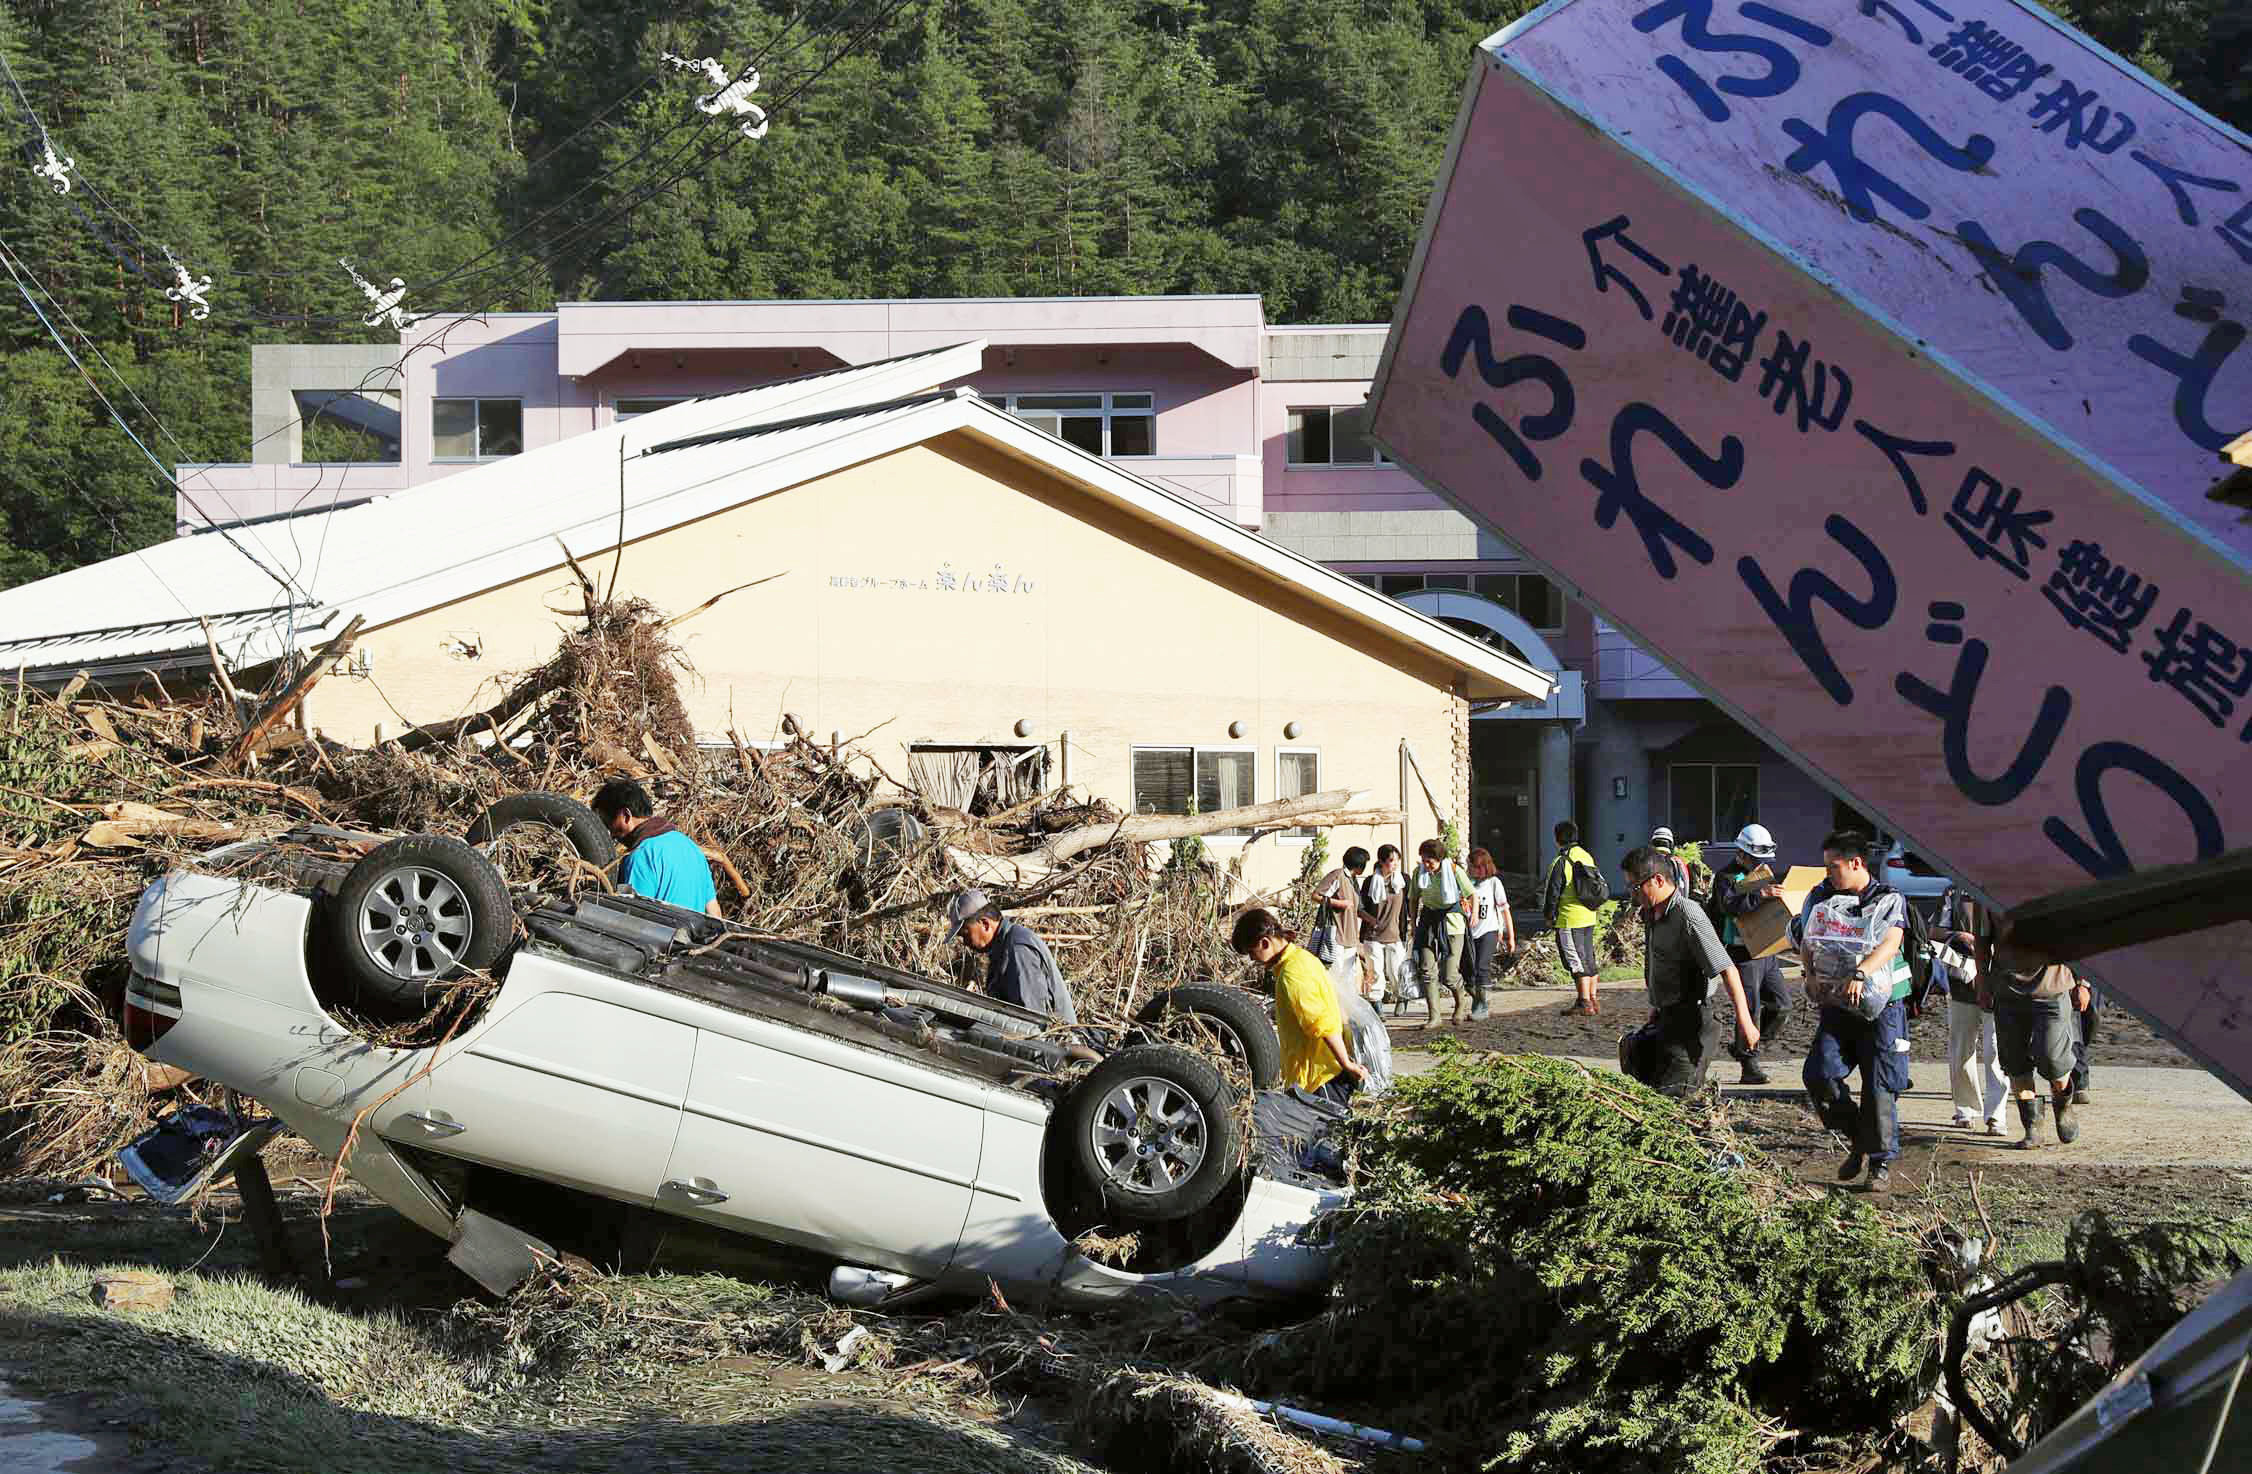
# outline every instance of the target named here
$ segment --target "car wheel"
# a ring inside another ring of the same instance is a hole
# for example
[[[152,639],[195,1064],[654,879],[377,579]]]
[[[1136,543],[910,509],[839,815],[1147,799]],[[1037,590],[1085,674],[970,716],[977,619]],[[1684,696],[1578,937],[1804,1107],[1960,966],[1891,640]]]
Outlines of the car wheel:
[[[880,861],[897,860],[926,838],[928,829],[911,811],[903,807],[891,807],[871,812],[861,819],[857,845],[859,865],[865,871],[873,871]]]
[[[1184,1021],[1209,1030],[1216,1037],[1223,1053],[1243,1066],[1256,1090],[1273,1089],[1281,1077],[1281,1047],[1278,1033],[1261,1000],[1242,989],[1214,983],[1192,983],[1178,986],[1152,998],[1137,1014],[1136,1021],[1161,1032]]]
[[[1242,1165],[1242,1133],[1227,1084],[1213,1064],[1188,1051],[1165,1045],[1144,1045],[1117,1052],[1090,1071],[1066,1098],[1059,1114],[1077,1171],[1101,1196],[1108,1211],[1120,1218],[1152,1223],[1177,1221],[1201,1210],[1233,1180]]]
[[[498,850],[506,849],[528,827],[555,831],[561,835],[580,859],[598,868],[607,869],[616,859],[616,843],[601,819],[591,808],[559,793],[531,792],[508,796],[495,802],[468,828],[466,842],[483,850],[506,870],[510,868]]]
[[[374,1012],[410,1017],[424,1011],[430,986],[497,963],[514,933],[514,917],[508,890],[498,869],[472,845],[443,836],[413,834],[377,846],[351,868],[338,891],[331,918],[333,949],[355,1001]]]

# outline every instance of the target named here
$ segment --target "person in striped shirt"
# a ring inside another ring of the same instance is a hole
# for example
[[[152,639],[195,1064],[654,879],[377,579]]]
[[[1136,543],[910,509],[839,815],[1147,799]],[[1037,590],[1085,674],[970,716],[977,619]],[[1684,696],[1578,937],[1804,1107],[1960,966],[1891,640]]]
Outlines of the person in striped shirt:
[[[1802,1076],[1826,1125],[1847,1136],[1854,1146],[1836,1174],[1841,1182],[1854,1182],[1867,1166],[1869,1191],[1882,1190],[1900,1150],[1897,1099],[1909,1086],[1906,1004],[1913,985],[1904,946],[1907,922],[1905,897],[1872,874],[1869,836],[1853,830],[1837,830],[1822,842],[1826,879],[1809,896],[1793,928],[1809,998],[1821,1012]],[[1861,1094],[1857,1104],[1849,1080],[1855,1070],[1861,1074]]]

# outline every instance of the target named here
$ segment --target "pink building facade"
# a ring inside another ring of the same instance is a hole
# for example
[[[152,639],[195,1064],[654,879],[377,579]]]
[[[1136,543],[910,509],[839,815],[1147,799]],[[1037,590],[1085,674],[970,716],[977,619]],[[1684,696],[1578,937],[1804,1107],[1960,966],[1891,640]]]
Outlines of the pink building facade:
[[[1269,326],[1256,295],[1090,299],[565,303],[552,312],[423,319],[392,345],[269,345],[253,349],[253,463],[180,466],[179,527],[286,516],[386,494],[583,433],[676,401],[972,340],[988,345],[969,386],[1032,424],[1130,468],[1186,500],[1496,643],[1560,678],[1546,707],[1507,707],[1472,719],[1471,837],[1517,875],[1543,870],[1553,822],[1572,817],[1607,865],[1663,823],[1684,839],[1727,840],[1753,816],[1775,831],[1787,859],[1809,860],[1838,814],[1827,792],[1528,565],[1513,549],[1384,460],[1365,438],[1360,415],[1387,332],[1386,325]],[[306,460],[307,449],[352,459]]]

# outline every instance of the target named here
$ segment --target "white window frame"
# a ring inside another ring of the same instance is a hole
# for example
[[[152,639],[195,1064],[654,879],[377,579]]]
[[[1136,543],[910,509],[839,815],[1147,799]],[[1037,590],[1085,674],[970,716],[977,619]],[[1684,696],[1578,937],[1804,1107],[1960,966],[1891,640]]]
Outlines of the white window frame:
[[[1252,792],[1246,803],[1257,804],[1257,746],[1250,744],[1228,744],[1160,743],[1133,743],[1129,747],[1129,762],[1127,796],[1130,808],[1134,802],[1134,757],[1142,751],[1191,753],[1191,797],[1197,789],[1201,760],[1206,754],[1217,755],[1245,754],[1249,756]],[[1204,835],[1203,839],[1242,843],[1250,837],[1248,831],[1232,830]]]
[[[736,746],[735,740],[724,733],[716,736],[700,734],[695,740],[695,747],[701,753],[719,756],[733,756]],[[788,738],[743,738],[741,744],[743,748],[762,754],[778,753],[788,750],[792,744]]]
[[[1552,637],[1564,635],[1569,617],[1569,597],[1557,583],[1534,570],[1474,568],[1463,572],[1453,567],[1381,567],[1370,569],[1344,570],[1347,577],[1389,598],[1404,597],[1386,591],[1383,584],[1386,579],[1419,578],[1425,580],[1420,589],[1440,588],[1488,599],[1521,614],[1517,602],[1501,600],[1476,588],[1476,580],[1482,578],[1541,578],[1548,583],[1561,622],[1552,625],[1529,622],[1539,634]],[[1460,581],[1435,586],[1430,582],[1434,577]]]
[[[464,396],[450,395],[432,397],[431,441],[433,453],[430,460],[434,464],[475,464],[512,458],[529,448],[523,413],[524,400],[520,396],[492,395]],[[434,453],[437,434],[435,422],[437,406],[443,403],[468,403],[477,407],[473,412],[472,418],[477,438],[477,453],[470,456],[444,456]],[[486,403],[513,403],[518,409],[518,435],[527,443],[516,452],[502,455],[483,454],[481,406]]]
[[[1372,460],[1364,462],[1341,462],[1334,459],[1335,442],[1333,425],[1331,433],[1331,460],[1315,462],[1290,459],[1290,416],[1319,411],[1333,416],[1340,411],[1367,410],[1366,399],[1357,404],[1320,404],[1286,406],[1284,431],[1285,447],[1285,470],[1340,471],[1350,472],[1383,469],[1397,469],[1397,464],[1371,441]]]
[[[1302,745],[1278,746],[1275,750],[1275,780],[1272,792],[1276,800],[1299,796],[1284,794],[1282,780],[1285,758],[1295,756],[1312,756],[1314,760],[1314,786],[1309,792],[1321,792],[1322,774],[1322,751],[1319,747]],[[1306,845],[1312,843],[1318,832],[1316,828],[1309,826],[1278,832],[1275,837],[1278,843],[1288,845]]]
[[[1072,409],[1034,409],[1035,414],[1078,417],[1096,416],[1102,420],[1102,456],[1107,459],[1144,460],[1158,456],[1155,396],[1151,391],[1111,391],[1087,389],[1050,389],[981,395],[986,401],[1021,419],[1020,407],[1021,400],[1065,396],[1098,398],[1101,406]],[[1116,418],[1144,418],[1150,421],[1150,449],[1147,453],[1117,454],[1112,451],[1112,421]],[[1122,397],[1143,400],[1142,404],[1121,406],[1116,401]]]

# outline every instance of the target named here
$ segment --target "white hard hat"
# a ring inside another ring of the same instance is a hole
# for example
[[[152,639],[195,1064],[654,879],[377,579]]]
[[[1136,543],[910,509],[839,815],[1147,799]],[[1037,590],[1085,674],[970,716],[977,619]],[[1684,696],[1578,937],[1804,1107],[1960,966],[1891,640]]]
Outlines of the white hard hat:
[[[1776,847],[1772,835],[1763,825],[1752,823],[1743,827],[1736,836],[1734,844],[1739,851],[1761,859],[1774,858]]]

